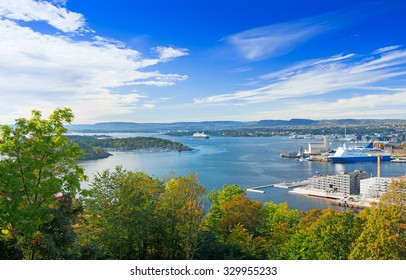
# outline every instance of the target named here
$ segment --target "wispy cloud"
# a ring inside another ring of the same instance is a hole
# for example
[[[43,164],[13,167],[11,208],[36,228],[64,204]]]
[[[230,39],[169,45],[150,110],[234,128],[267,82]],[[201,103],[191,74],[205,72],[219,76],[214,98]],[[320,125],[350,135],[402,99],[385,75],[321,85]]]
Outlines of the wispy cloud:
[[[158,46],[160,47],[155,47],[154,49],[158,54],[160,60],[167,61],[173,60],[175,58],[188,55],[189,54],[187,49],[183,48],[166,47]]]
[[[250,71],[254,68],[251,67],[242,67],[234,69],[230,72],[235,73],[242,73]]]
[[[0,17],[12,20],[33,21],[44,21],[56,28],[64,32],[73,32],[78,30],[84,28],[85,22],[84,16],[78,13],[72,12],[63,7],[55,6],[53,3],[44,1],[24,0],[2,0],[0,6]],[[56,4],[65,4],[66,1],[52,1]]]
[[[300,44],[316,36],[326,32],[343,26],[343,23],[339,23],[336,19],[339,14],[332,13],[314,17],[274,24],[257,28],[244,31],[227,37],[223,39],[228,45],[236,49],[239,54],[245,59],[250,60],[259,60],[283,55],[291,51]]]
[[[289,119],[293,117],[291,112],[295,112],[295,117],[316,119],[351,118],[397,118],[404,119],[406,116],[404,109],[406,106],[406,88],[397,90],[399,92],[387,94],[367,94],[362,96],[347,98],[339,98],[333,101],[317,101],[313,100],[308,102],[304,101],[296,104],[285,104],[282,109],[281,107],[268,111],[263,111],[259,112],[254,116],[258,119],[264,119],[271,118],[274,116],[284,119]]]
[[[399,45],[393,45],[395,46],[391,46],[380,48],[374,51],[372,54],[378,54],[386,52],[395,50],[403,46]]]
[[[24,115],[34,108],[39,109],[45,112],[61,106],[72,107],[76,113],[79,122],[96,120],[99,116],[127,114],[135,110],[141,101],[146,99],[145,94],[131,93],[131,88],[125,93],[117,94],[114,89],[139,85],[164,86],[170,86],[187,79],[187,75],[177,74],[163,74],[158,71],[146,71],[146,67],[168,62],[178,57],[188,55],[188,50],[174,47],[157,47],[155,57],[146,57],[138,51],[127,47],[124,43],[111,39],[100,37],[88,32],[83,36],[70,37],[71,32],[77,32],[85,28],[85,20],[83,15],[69,11],[62,7],[64,1],[1,0],[0,5],[0,85],[1,90],[0,95],[1,100],[0,107],[0,122],[9,122],[14,113],[25,111]],[[29,27],[21,22],[28,22],[37,20],[44,21],[60,30],[54,34],[46,34]]]
[[[211,104],[220,103],[241,103],[245,104],[267,102],[277,100],[320,95],[341,91],[350,91],[361,87],[378,86],[380,82],[388,82],[391,78],[406,75],[406,50],[397,50],[390,52],[385,52],[378,56],[357,56],[353,54],[336,56],[330,58],[319,60],[309,60],[281,70],[274,73],[267,74],[260,77],[261,80],[266,80],[266,85],[249,90],[239,91],[231,93],[221,94],[199,99],[195,99],[195,103],[207,103]]]

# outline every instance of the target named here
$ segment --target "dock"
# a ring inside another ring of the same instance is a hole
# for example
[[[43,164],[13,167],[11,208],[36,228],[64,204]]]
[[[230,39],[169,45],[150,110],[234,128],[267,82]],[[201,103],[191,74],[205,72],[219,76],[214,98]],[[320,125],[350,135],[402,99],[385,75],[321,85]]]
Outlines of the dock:
[[[313,155],[309,157],[309,161],[324,162],[328,162],[330,161],[329,156],[319,155]]]
[[[285,182],[279,183],[274,185],[274,187],[280,188],[291,189],[289,188],[303,187],[308,185],[309,183],[308,179],[303,181],[301,181],[289,183]]]
[[[249,188],[245,191],[249,192],[262,193],[262,194],[266,191],[261,190],[263,189],[271,187],[274,187],[274,185],[263,185],[265,186],[260,186]]]
[[[396,158],[397,159],[393,159],[389,162],[396,163],[406,163],[406,159],[402,159]]]

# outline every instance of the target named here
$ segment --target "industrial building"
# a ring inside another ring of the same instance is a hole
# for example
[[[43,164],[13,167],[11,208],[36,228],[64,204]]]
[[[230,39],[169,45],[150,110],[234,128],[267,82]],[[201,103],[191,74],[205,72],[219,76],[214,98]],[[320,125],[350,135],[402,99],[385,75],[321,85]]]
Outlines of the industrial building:
[[[305,154],[310,155],[320,155],[320,154],[328,152],[329,146],[329,144],[326,137],[324,137],[324,142],[309,143],[308,146],[308,150],[305,151]]]
[[[363,171],[357,170],[352,171],[354,172],[345,172],[341,171],[338,175],[326,175],[322,176],[320,175],[309,178],[309,187],[316,190],[323,191],[330,193],[337,193],[347,195],[356,195],[360,194],[360,180],[367,178],[367,173]]]

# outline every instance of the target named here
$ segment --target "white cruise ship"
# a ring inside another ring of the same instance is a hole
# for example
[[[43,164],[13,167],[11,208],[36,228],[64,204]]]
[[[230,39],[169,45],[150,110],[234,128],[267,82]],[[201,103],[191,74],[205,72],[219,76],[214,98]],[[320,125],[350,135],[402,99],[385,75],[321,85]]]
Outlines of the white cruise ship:
[[[193,134],[193,137],[196,138],[203,138],[208,139],[209,137],[208,135],[203,132],[201,133],[197,132]]]

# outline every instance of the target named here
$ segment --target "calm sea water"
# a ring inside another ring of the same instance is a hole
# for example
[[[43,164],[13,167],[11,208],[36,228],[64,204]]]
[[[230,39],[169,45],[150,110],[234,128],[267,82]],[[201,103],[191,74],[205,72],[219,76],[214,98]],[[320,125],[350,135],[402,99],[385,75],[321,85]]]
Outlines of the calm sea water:
[[[113,156],[105,159],[82,162],[80,165],[84,168],[87,175],[92,178],[94,173],[120,165],[128,171],[143,171],[150,175],[164,178],[170,174],[181,175],[186,175],[194,172],[198,173],[199,180],[205,185],[208,191],[219,189],[224,185],[236,184],[242,187],[252,187],[277,183],[285,181],[290,182],[306,179],[314,174],[333,174],[343,171],[363,170],[376,177],[376,163],[369,162],[359,163],[338,164],[319,162],[301,162],[290,159],[281,158],[280,154],[286,151],[295,151],[298,145],[302,145],[306,149],[309,142],[323,142],[315,139],[294,140],[287,137],[213,137],[209,139],[195,139],[191,137],[172,137],[163,135],[151,134],[121,133],[112,133],[108,135],[115,137],[154,136],[180,142],[196,149],[189,152],[163,152],[159,153],[137,152],[112,152]],[[313,198],[296,194],[290,194],[286,189],[266,188],[264,194],[248,193],[249,197],[263,202],[270,201],[277,203],[288,202],[289,206],[304,211],[315,208],[326,208],[331,206],[331,202],[325,199]],[[406,164],[399,163],[381,162],[381,175],[385,177],[396,177],[406,174]],[[82,188],[89,188],[88,184],[84,183]]]

